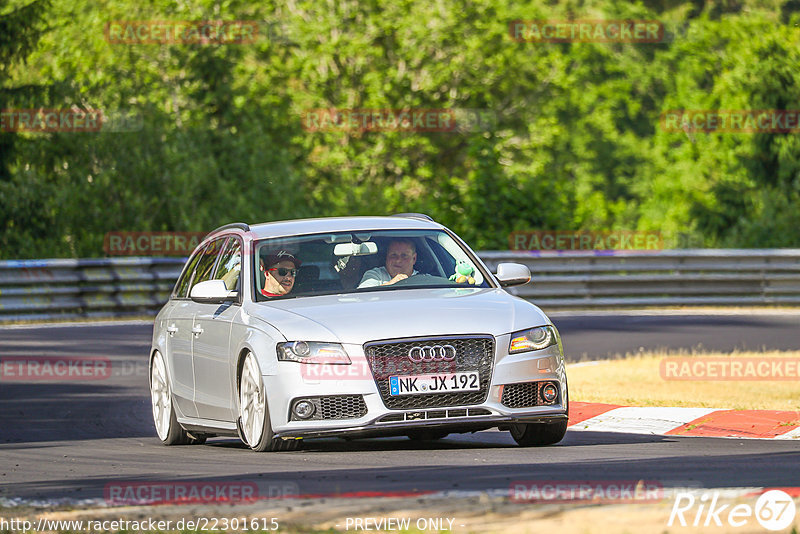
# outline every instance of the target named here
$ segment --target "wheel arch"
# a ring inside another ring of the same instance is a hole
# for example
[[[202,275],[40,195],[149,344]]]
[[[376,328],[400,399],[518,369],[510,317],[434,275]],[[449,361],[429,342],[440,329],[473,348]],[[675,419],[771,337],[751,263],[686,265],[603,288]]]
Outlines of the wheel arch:
[[[245,359],[246,355],[251,352],[254,352],[250,347],[246,346],[241,348],[238,353],[236,362],[235,385],[236,397],[238,400],[240,393],[240,389],[241,377]]]
[[[244,359],[247,353],[252,353],[255,357],[262,375],[273,375],[277,374],[277,354],[276,349],[277,343],[284,340],[282,336],[278,339],[275,338],[280,334],[276,330],[273,335],[258,329],[250,328],[243,339],[239,343],[236,349],[236,356],[234,373],[235,381],[234,389],[238,399],[239,385]]]
[[[167,380],[171,380],[169,373],[169,367],[165,357],[164,352],[157,347],[152,347],[150,353],[148,361],[148,386],[151,387],[152,385],[152,369],[153,361],[155,357],[156,353],[160,353],[165,360],[164,362],[165,370],[167,374]]]

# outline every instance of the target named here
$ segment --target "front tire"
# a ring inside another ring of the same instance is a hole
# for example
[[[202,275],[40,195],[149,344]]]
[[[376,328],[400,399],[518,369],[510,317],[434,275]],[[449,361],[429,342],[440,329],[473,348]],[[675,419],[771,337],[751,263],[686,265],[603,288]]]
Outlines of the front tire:
[[[275,438],[271,425],[263,380],[258,364],[254,355],[248,352],[244,359],[239,382],[239,427],[242,440],[255,452],[296,450],[300,440],[286,440]]]
[[[568,423],[566,420],[558,423],[542,423],[512,424],[510,428],[511,435],[518,445],[525,447],[536,446],[544,446],[556,444],[562,440],[566,433]]]
[[[180,425],[177,419],[174,405],[172,401],[171,390],[164,360],[160,352],[156,352],[151,360],[150,377],[150,388],[153,417],[158,437],[164,445],[176,445],[201,444],[205,442],[205,436],[197,438],[188,434]]]
[[[554,423],[512,424],[509,429],[512,437],[518,445],[525,447],[536,446],[546,446],[555,444],[561,441],[565,436],[569,422],[569,402],[568,385],[565,378],[564,387],[564,403],[566,408],[565,412],[567,417],[563,422]]]

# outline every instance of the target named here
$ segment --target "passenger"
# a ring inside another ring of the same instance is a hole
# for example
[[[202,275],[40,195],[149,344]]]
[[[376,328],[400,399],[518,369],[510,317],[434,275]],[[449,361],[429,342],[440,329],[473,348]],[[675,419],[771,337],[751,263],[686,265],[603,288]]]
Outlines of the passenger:
[[[282,250],[263,256],[260,260],[260,269],[265,275],[265,282],[264,287],[260,290],[263,295],[269,297],[276,297],[285,295],[290,293],[294,285],[296,278],[298,269],[301,265],[301,261],[288,251]]]
[[[359,285],[358,288],[374,287],[394,284],[418,273],[413,268],[417,260],[416,247],[411,239],[396,239],[391,241],[387,250],[385,267],[376,267],[365,272]]]

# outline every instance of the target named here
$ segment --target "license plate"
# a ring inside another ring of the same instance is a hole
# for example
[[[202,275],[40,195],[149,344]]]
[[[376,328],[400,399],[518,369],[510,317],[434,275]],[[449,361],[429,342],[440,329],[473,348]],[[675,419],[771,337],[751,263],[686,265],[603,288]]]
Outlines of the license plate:
[[[414,394],[422,394],[452,392],[480,391],[479,372],[461,372],[449,374],[438,374],[403,376],[389,376],[390,395],[395,396]]]

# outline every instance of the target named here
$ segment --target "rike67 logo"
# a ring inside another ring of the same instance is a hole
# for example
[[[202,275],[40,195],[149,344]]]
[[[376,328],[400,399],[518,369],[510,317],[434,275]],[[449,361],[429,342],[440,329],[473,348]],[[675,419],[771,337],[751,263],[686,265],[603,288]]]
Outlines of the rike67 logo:
[[[728,526],[736,528],[744,526],[753,518],[764,528],[771,531],[778,531],[786,529],[793,523],[796,513],[796,507],[792,497],[782,490],[769,490],[759,496],[754,506],[742,503],[736,505],[719,503],[720,491],[704,492],[698,497],[694,493],[684,492],[677,493],[667,525],[671,527],[676,523],[682,527],[687,527],[690,522],[693,527],[704,526],[723,526],[726,522]]]

